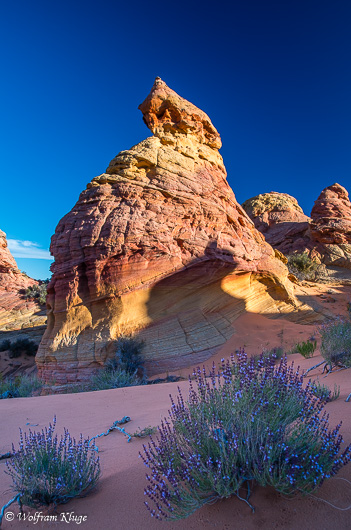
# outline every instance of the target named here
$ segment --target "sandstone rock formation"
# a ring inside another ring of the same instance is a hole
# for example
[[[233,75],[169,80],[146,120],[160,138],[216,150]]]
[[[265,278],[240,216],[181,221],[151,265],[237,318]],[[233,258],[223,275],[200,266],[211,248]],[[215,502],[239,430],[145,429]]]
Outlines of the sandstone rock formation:
[[[296,199],[288,194],[275,192],[261,194],[245,201],[242,206],[254,223],[256,228],[264,235],[267,242],[284,254],[289,254],[296,251],[301,252],[310,247],[309,225],[310,219],[303,212]]]
[[[25,289],[37,282],[25,275],[19,270],[15,261],[8,248],[6,234],[0,230],[0,332],[15,330],[38,325],[43,325],[46,319],[45,315],[40,315],[41,309],[36,302],[29,300],[25,300],[20,291]]]
[[[334,265],[351,268],[351,203],[346,189],[336,183],[323,190],[315,203],[311,213],[311,238],[322,255],[323,262],[330,265]]]
[[[8,274],[14,277],[20,272],[15,261],[8,248],[6,237],[6,234],[0,229],[0,273],[1,275]],[[0,276],[0,281],[2,285],[4,282],[4,277]]]
[[[286,266],[279,260],[238,203],[226,180],[226,170],[218,150],[221,146],[220,136],[206,114],[171,90],[161,79],[157,78],[150,94],[140,106],[145,122],[154,134],[130,149],[119,153],[111,162],[105,173],[93,179],[82,193],[73,209],[59,222],[51,243],[51,252],[55,259],[52,279],[48,287],[48,327],[40,346],[36,359],[39,372],[45,379],[63,383],[84,379],[113,355],[116,340],[121,333],[139,330],[139,337],[145,340],[145,355],[149,375],[174,367],[189,366],[210,357],[234,332],[233,321],[244,309],[276,316],[282,313],[300,317],[296,309],[297,303],[290,291]]]
[[[346,189],[338,184],[333,184],[322,191],[312,210],[311,218],[305,215],[295,199],[287,194],[274,192],[259,195],[244,202],[242,206],[253,221],[257,229],[264,235],[267,242],[285,255],[297,252],[308,252],[311,257],[325,264],[351,268],[351,204]]]

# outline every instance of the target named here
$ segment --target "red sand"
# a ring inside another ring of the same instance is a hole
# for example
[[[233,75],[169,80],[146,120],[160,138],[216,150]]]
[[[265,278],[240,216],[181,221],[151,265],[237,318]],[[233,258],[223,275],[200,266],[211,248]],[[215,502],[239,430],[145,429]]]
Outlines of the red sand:
[[[256,510],[254,514],[244,502],[234,497],[200,509],[188,518],[177,522],[160,522],[152,519],[144,506],[145,468],[138,454],[146,440],[134,439],[130,444],[121,433],[114,431],[107,436],[97,440],[101,462],[102,476],[96,490],[84,499],[76,499],[58,508],[58,522],[37,523],[36,528],[66,527],[67,523],[60,520],[60,512],[74,512],[75,516],[86,515],[88,519],[79,526],[87,530],[113,529],[124,530],[134,530],[159,528],[195,530],[206,529],[228,529],[253,530],[259,528],[269,530],[278,528],[302,530],[351,530],[351,511],[340,511],[310,496],[287,499],[268,488],[255,488],[250,499]],[[80,433],[90,437],[105,431],[116,420],[128,415],[133,420],[125,426],[127,431],[134,432],[140,427],[156,426],[166,414],[170,405],[169,394],[176,395],[178,384],[186,396],[188,385],[187,381],[181,382],[78,394],[56,395],[28,398],[0,400],[2,427],[0,435],[0,453],[10,452],[13,441],[16,447],[19,439],[19,427],[25,430],[30,428],[26,424],[39,424],[31,429],[41,430],[57,415],[57,430],[60,434],[65,426],[73,436],[78,437]],[[236,334],[230,343],[215,358],[216,362],[222,357],[245,344],[249,354],[280,345],[283,328],[283,346],[290,347],[298,341],[305,340],[315,332],[316,326],[297,325],[281,319],[273,320],[259,315],[247,314],[235,321]],[[330,424],[333,428],[342,418],[343,424],[341,431],[346,443],[351,443],[351,402],[346,404],[345,399],[351,391],[351,369],[338,371],[329,375],[324,379],[321,370],[317,369],[311,375],[333,389],[335,383],[341,387],[340,398],[326,406],[330,416]],[[351,505],[351,485],[340,478],[351,480],[351,463],[340,471],[337,479],[331,478],[315,494],[342,509]],[[344,313],[351,291],[344,288],[335,293],[337,303],[328,303],[328,308],[335,313]],[[33,528],[33,522],[17,520],[18,507],[13,505],[6,510],[14,512],[16,519],[12,522],[3,519],[3,530],[13,528],[24,529]],[[10,477],[0,472],[0,507],[12,497]],[[306,369],[322,360],[317,351],[313,358],[305,360],[300,354],[289,355],[288,359]],[[34,514],[35,510],[25,509],[26,514]],[[183,377],[189,374],[190,370],[182,370]],[[4,471],[6,465],[2,459],[0,466]],[[71,522],[71,529],[77,523]]]
[[[106,437],[99,438],[97,442],[100,451],[102,477],[96,490],[84,499],[76,499],[65,505],[59,507],[58,512],[73,512],[77,515],[86,515],[88,520],[81,525],[87,530],[106,528],[119,529],[163,528],[176,529],[187,529],[214,528],[223,529],[236,528],[248,530],[259,528],[270,529],[276,528],[297,529],[351,529],[351,511],[340,511],[310,497],[299,497],[289,500],[266,488],[255,488],[251,500],[257,510],[253,515],[247,505],[234,497],[200,509],[188,518],[179,522],[167,523],[153,520],[143,505],[146,468],[138,457],[143,441],[135,438],[130,444],[121,433],[114,431]],[[0,453],[10,451],[12,441],[17,445],[19,437],[18,428],[28,429],[27,422],[40,425],[31,428],[38,430],[47,425],[56,413],[58,433],[65,426],[76,438],[82,432],[84,436],[92,436],[103,432],[116,420],[128,414],[133,420],[125,426],[127,431],[134,432],[139,427],[158,424],[169,408],[169,393],[177,394],[177,383],[138,387],[80,394],[56,395],[0,401],[3,427],[0,440]],[[335,382],[342,388],[339,399],[327,405],[330,416],[330,424],[334,427],[340,419],[344,420],[342,433],[347,443],[351,443],[351,403],[346,403],[345,398],[351,390],[350,370],[344,370],[327,376],[323,381],[333,388]],[[330,478],[316,494],[343,509],[351,503],[351,484]],[[10,490],[11,478],[1,472],[0,478],[1,506],[12,497]],[[32,528],[34,523],[17,519],[13,522],[3,521],[3,528]],[[321,357],[305,360],[297,354],[290,356],[304,368],[311,366]],[[351,465],[349,464],[337,475],[351,481]],[[36,524],[37,529],[68,524],[64,522]],[[188,382],[184,381],[179,384],[186,394]],[[8,510],[18,514],[18,507],[13,505]],[[0,460],[0,466],[5,469],[5,462]],[[26,509],[26,513],[32,513],[36,511]]]

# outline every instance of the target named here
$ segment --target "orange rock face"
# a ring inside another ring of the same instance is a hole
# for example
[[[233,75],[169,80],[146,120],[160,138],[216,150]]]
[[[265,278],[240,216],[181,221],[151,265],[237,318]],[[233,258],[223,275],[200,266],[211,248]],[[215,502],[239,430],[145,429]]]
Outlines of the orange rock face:
[[[290,254],[294,252],[308,252],[311,256],[327,265],[334,265],[351,268],[351,204],[346,189],[338,184],[333,184],[322,191],[312,210],[311,218],[305,215],[295,199],[287,194],[273,192],[259,195],[247,200],[242,206],[253,221],[257,229],[264,235],[267,242],[284,254]]]
[[[105,173],[93,179],[72,210],[59,222],[51,243],[51,252],[54,256],[53,276],[48,288],[48,326],[36,359],[40,374],[47,380],[54,379],[58,383],[82,380],[114,354],[115,341],[122,332],[136,331],[145,342],[144,353],[149,374],[194,363],[210,357],[233,333],[232,321],[245,309],[265,313],[296,313],[296,301],[286,286],[287,269],[261,235],[238,203],[226,180],[226,172],[219,150],[221,143],[220,136],[207,115],[171,90],[161,79],[157,78],[150,94],[140,106],[145,122],[154,134],[130,149],[119,153],[111,162]]]
[[[312,238],[317,242],[331,244],[351,244],[351,204],[347,190],[338,184],[335,184],[324,189],[321,193],[314,205],[311,215],[312,218],[311,229]]]
[[[283,193],[271,192],[269,193],[261,194],[246,201],[242,205],[245,210],[254,223],[256,228],[264,235],[267,242],[284,254],[289,254],[293,252],[302,252],[310,247],[310,232],[309,228],[310,218],[304,214],[296,199],[290,195]]]
[[[1,275],[8,274],[14,276],[20,272],[15,261],[8,248],[6,237],[6,234],[0,229],[0,274],[1,274],[0,278],[0,282],[4,282],[5,277]]]
[[[0,331],[9,331],[35,325],[36,320],[35,313],[40,312],[40,307],[33,300],[25,300],[20,291],[38,282],[23,274],[18,268],[16,263],[8,248],[6,234],[0,230]],[[45,318],[41,317],[40,325],[44,323]]]
[[[338,265],[351,268],[351,203],[346,189],[337,183],[328,187],[323,190],[315,203],[311,213],[311,238],[316,244],[320,244],[323,248],[322,252],[324,255],[323,261],[328,264]]]

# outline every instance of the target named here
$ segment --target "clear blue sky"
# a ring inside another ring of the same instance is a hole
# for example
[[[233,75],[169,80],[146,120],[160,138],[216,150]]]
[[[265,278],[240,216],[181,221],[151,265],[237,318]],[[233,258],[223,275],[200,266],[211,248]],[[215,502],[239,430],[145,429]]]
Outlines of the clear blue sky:
[[[351,3],[347,0],[234,0],[221,2],[111,1],[13,1],[0,4],[1,82],[0,160],[1,188],[0,228],[4,230],[14,246],[28,251],[25,255],[45,257],[51,237],[60,218],[70,210],[89,181],[105,170],[110,160],[121,150],[130,147],[150,135],[137,108],[149,92],[155,77],[159,76],[173,89],[208,113],[222,137],[222,151],[229,181],[239,202],[257,194],[274,190],[294,195],[308,215],[321,189],[337,181],[351,191]],[[49,277],[49,259],[16,258],[20,268],[36,278]]]

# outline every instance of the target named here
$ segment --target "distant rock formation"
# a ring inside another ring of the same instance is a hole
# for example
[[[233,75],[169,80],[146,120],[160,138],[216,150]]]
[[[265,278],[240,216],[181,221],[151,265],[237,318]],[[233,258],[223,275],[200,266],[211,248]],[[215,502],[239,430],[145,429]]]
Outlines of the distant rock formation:
[[[15,261],[8,248],[8,246],[5,232],[0,229],[0,272],[1,276],[0,277],[0,286],[6,283],[4,275],[8,275],[7,278],[11,277],[16,278],[20,272]]]
[[[111,162],[105,173],[93,179],[82,193],[73,209],[59,222],[51,243],[51,252],[55,259],[52,279],[48,287],[48,327],[40,346],[36,359],[39,372],[45,379],[63,383],[86,379],[94,368],[101,366],[115,352],[115,341],[121,333],[139,330],[139,337],[145,341],[144,353],[149,375],[176,367],[188,366],[210,357],[234,332],[232,322],[245,310],[275,315],[285,313],[301,319],[287,276],[287,269],[241,208],[226,180],[226,170],[218,150],[221,146],[220,136],[205,113],[175,93],[158,77],[150,94],[140,106],[145,122],[154,134],[130,149],[119,153]]]
[[[336,183],[323,190],[315,203],[311,213],[311,238],[316,245],[321,255],[322,261],[328,265],[335,265],[345,267],[351,269],[351,204],[347,190],[339,184]]]
[[[16,263],[8,248],[6,234],[0,230],[0,331],[11,331],[44,324],[46,320],[45,315],[39,315],[41,309],[36,302],[24,298],[20,291],[38,283],[34,280],[21,272],[18,268]]]
[[[310,218],[304,214],[296,199],[288,194],[275,192],[261,194],[245,201],[242,205],[246,212],[253,221],[257,229],[264,235],[267,242],[275,248],[284,254],[289,254],[296,251],[299,252],[303,251],[310,246],[310,239],[309,228]]]
[[[345,188],[336,183],[324,189],[315,203],[311,213],[311,218],[305,215],[295,199],[287,194],[274,192],[259,195],[244,202],[242,206],[253,221],[255,226],[272,246],[286,255],[295,252],[308,252],[312,257],[325,264],[351,268],[351,205],[348,194]]]

